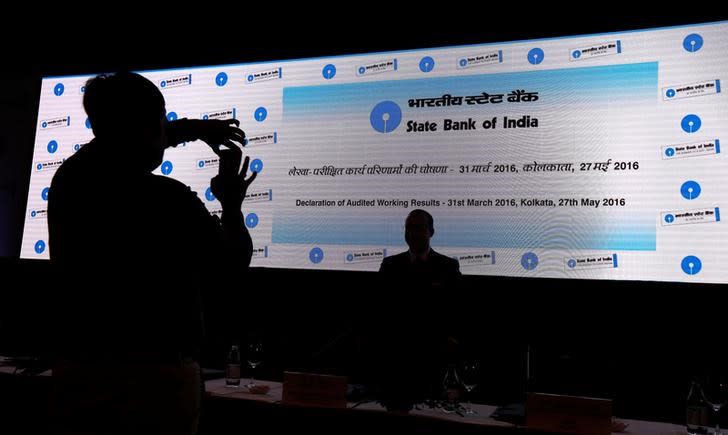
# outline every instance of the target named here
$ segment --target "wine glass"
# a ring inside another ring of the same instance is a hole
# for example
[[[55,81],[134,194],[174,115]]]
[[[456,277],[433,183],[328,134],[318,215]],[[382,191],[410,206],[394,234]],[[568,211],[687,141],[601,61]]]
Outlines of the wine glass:
[[[713,433],[715,435],[720,435],[721,431],[719,426],[720,422],[720,409],[728,403],[728,380],[725,375],[712,375],[707,377],[707,381],[702,390],[705,401],[712,407],[715,417],[715,429]]]
[[[480,381],[480,374],[481,374],[479,361],[475,360],[467,360],[462,363],[460,377],[461,383],[465,389],[468,396],[466,411],[466,414],[474,414],[477,412],[472,409],[470,394]]]
[[[254,379],[254,372],[257,366],[258,366],[262,363],[263,355],[263,345],[262,340],[258,337],[252,337],[248,345],[247,352],[247,362],[251,369],[251,374],[250,381],[247,386],[249,388],[256,386]]]

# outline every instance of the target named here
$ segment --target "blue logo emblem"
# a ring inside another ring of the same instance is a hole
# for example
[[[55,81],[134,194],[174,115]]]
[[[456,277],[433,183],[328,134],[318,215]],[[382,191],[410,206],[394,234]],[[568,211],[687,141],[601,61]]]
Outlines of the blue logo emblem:
[[[540,48],[534,48],[529,51],[527,56],[528,62],[534,65],[536,65],[540,64],[543,60],[545,55],[544,56],[544,51]]]
[[[696,199],[700,196],[701,192],[701,186],[696,181],[690,180],[682,184],[680,191],[684,198],[688,200],[692,200]]]
[[[528,252],[522,255],[521,262],[522,267],[526,270],[533,270],[537,267],[538,263],[538,258],[536,254],[532,252]]]
[[[168,175],[172,172],[173,168],[173,164],[169,161],[164,161],[161,166],[161,171],[163,175]]]
[[[258,217],[255,213],[251,213],[246,216],[245,221],[246,226],[251,229],[256,227],[259,221]]]
[[[692,53],[700,50],[703,45],[703,38],[698,34],[691,34],[686,36],[683,42],[683,48],[687,51]]]
[[[688,114],[682,119],[681,124],[681,128],[687,133],[695,133],[700,129],[701,125],[701,119],[697,115],[693,114]]]
[[[35,244],[34,249],[37,254],[41,254],[45,251],[46,245],[44,241],[42,240],[38,240]]]
[[[205,198],[209,201],[213,201],[216,199],[213,193],[212,192],[210,187],[208,187],[205,192]]]
[[[692,255],[690,255],[683,258],[681,262],[681,268],[683,272],[689,275],[694,275],[700,272],[702,268],[702,264],[701,260],[697,257]]]
[[[220,87],[225,86],[228,80],[228,75],[224,72],[220,72],[216,77],[215,81],[216,85]]]
[[[254,115],[255,120],[259,122],[263,122],[267,117],[267,111],[264,107],[260,107],[255,110]]]
[[[259,159],[255,159],[251,162],[250,166],[250,170],[257,173],[262,171],[263,167],[263,162]]]
[[[309,258],[312,263],[317,264],[324,260],[324,253],[322,249],[318,247],[315,247],[310,250],[309,254]]]
[[[336,69],[335,65],[331,64],[328,64],[323,68],[322,73],[323,77],[327,80],[329,80],[333,78],[336,74]]]
[[[402,112],[399,106],[392,101],[382,101],[373,108],[370,115],[370,122],[375,131],[382,133],[390,133],[398,127],[402,118]]]
[[[433,70],[435,66],[435,62],[433,58],[429,56],[426,56],[421,59],[419,64],[419,68],[423,73],[427,73],[432,71]]]

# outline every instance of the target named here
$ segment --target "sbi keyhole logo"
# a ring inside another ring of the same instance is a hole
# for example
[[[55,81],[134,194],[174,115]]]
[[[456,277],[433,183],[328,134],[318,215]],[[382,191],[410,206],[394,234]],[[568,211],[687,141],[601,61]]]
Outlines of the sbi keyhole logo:
[[[399,106],[394,101],[382,101],[373,108],[370,117],[370,122],[375,131],[382,133],[389,133],[395,130],[400,124],[402,116],[402,112]]]

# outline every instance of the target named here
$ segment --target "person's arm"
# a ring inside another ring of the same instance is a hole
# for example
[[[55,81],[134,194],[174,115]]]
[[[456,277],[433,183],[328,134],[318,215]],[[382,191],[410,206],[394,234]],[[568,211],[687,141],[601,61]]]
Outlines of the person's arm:
[[[251,176],[246,179],[250,159],[246,155],[241,171],[226,168],[235,168],[224,161],[228,159],[236,159],[238,163],[240,150],[235,147],[235,151],[227,151],[219,153],[221,161],[219,174],[211,180],[211,190],[222,206],[222,216],[220,220],[223,232],[224,243],[226,247],[227,254],[235,259],[235,264],[244,267],[248,267],[252,257],[253,246],[251,237],[246,227],[241,209],[248,187],[257,176],[257,172],[253,172]]]
[[[246,157],[241,171],[240,166],[242,151],[236,143],[245,145],[245,134],[239,127],[239,121],[235,119],[221,120],[200,120],[183,118],[175,121],[168,122],[166,126],[167,144],[171,147],[183,142],[201,140],[207,143],[220,158],[219,173],[211,181],[211,190],[222,206],[223,211],[220,221],[222,229],[221,240],[225,260],[235,267],[232,268],[247,267],[250,263],[253,247],[251,237],[245,225],[241,209],[248,187],[258,174],[254,172],[247,180],[246,175],[250,159]]]
[[[231,146],[231,140],[245,145],[245,134],[239,127],[239,121],[235,119],[219,120],[203,120],[182,118],[178,120],[167,122],[166,127],[167,146],[174,147],[181,143],[201,140],[207,143],[216,153],[221,145]]]

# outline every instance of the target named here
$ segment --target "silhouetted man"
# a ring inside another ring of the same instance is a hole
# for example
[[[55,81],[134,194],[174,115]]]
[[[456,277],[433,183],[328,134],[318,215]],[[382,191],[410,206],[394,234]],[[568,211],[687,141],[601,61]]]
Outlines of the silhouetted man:
[[[197,360],[202,338],[202,287],[214,288],[220,274],[245,272],[252,256],[252,243],[240,209],[247,189],[256,174],[247,179],[248,157],[239,171],[242,152],[232,141],[243,143],[244,135],[234,120],[221,121],[181,120],[168,123],[163,95],[152,82],[133,72],[99,76],[87,82],[83,103],[95,137],[61,166],[52,181],[49,196],[50,257],[62,283],[56,290],[54,337],[57,357],[55,406],[57,427],[60,433],[195,433],[203,385]],[[212,216],[191,188],[171,178],[151,174],[162,161],[165,148],[198,139],[207,142],[220,157],[220,173],[211,180],[211,190],[222,206],[222,217]],[[229,294],[241,291],[237,287],[222,289]]]
[[[451,301],[443,298],[440,289],[450,289],[457,285],[460,275],[458,261],[438,253],[431,248],[430,241],[435,232],[433,218],[426,210],[416,209],[409,213],[405,222],[405,239],[409,247],[408,251],[385,258],[380,267],[381,284],[386,294],[386,300],[378,302],[376,321],[369,325],[367,333],[371,341],[365,344],[363,359],[370,358],[367,363],[374,378],[372,382],[381,388],[383,397],[379,399],[385,406],[406,409],[413,404],[428,398],[441,398],[444,363],[449,357],[455,340],[451,335],[452,323],[447,320],[450,316]]]
[[[408,251],[385,258],[380,266],[380,273],[384,276],[414,286],[437,287],[450,286],[456,284],[460,276],[459,265],[458,261],[434,251],[430,246],[430,240],[435,233],[433,217],[427,211],[420,209],[415,209],[407,216],[405,224],[405,239],[409,247]]]

